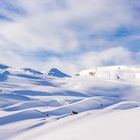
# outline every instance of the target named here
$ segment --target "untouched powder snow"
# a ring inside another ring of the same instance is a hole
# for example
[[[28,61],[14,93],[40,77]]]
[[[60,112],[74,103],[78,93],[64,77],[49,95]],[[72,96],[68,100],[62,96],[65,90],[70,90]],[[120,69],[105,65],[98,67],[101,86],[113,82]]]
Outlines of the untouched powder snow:
[[[69,77],[68,75],[58,70],[53,71],[53,73],[58,75],[53,75],[47,74],[28,68],[18,69],[2,65],[0,69],[0,139],[5,140],[44,140],[48,139],[53,140],[75,140],[79,139],[84,140],[86,139],[91,140],[119,140],[140,140],[140,133],[139,135],[140,126],[140,68],[135,66],[122,66],[102,67],[81,71],[75,76]],[[60,77],[58,71],[62,74],[65,74]]]
[[[43,140],[47,139],[54,140],[78,140],[76,139],[85,140],[85,139],[92,140],[94,139],[97,140],[139,140],[140,136],[139,132],[140,128],[140,119],[139,121],[140,115],[140,107],[135,109],[119,111],[115,111],[108,113],[107,110],[98,111],[94,112],[89,112],[85,115],[86,114],[82,114],[65,118],[62,120],[55,121],[44,125],[39,128],[36,128],[18,137],[16,137],[20,140],[28,139],[30,136],[30,139],[39,140]]]

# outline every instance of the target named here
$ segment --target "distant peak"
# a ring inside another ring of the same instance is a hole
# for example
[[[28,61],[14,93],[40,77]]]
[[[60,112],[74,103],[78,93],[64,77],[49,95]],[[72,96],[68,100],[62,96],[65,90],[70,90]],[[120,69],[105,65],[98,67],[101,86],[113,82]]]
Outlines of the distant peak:
[[[9,68],[9,66],[2,64],[0,64],[0,69],[5,69]]]
[[[51,76],[62,78],[67,77],[72,77],[70,76],[56,68],[53,68],[49,70],[48,75]]]
[[[29,68],[23,68],[24,71],[29,72],[33,74],[36,74],[41,75],[44,74],[39,71]]]
[[[96,79],[111,80],[131,80],[140,79],[140,67],[136,66],[130,66],[123,65],[119,66],[111,66],[99,67],[91,69],[83,70],[76,74],[76,76],[81,76],[92,77]]]

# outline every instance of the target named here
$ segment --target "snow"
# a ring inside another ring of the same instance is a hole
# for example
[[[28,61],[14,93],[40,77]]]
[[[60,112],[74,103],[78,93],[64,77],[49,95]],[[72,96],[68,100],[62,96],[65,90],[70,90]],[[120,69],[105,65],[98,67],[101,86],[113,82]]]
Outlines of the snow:
[[[53,68],[49,70],[48,75],[51,76],[62,78],[66,77],[70,77],[70,76],[61,71],[56,68]]]
[[[115,80],[119,80],[118,79],[125,81],[123,80],[140,80],[140,69],[139,67],[125,66],[112,66],[108,67],[101,67],[92,69],[84,70],[78,73],[77,75],[84,76],[92,76],[97,79]],[[91,73],[91,72],[95,74],[93,76]]]
[[[61,140],[75,140],[79,139],[86,140],[84,139],[93,140],[93,139],[100,140],[126,140],[133,140],[131,139],[139,140],[140,136],[139,132],[140,128],[140,123],[139,119],[140,115],[139,110],[140,112],[140,108],[132,110],[126,111],[112,112],[108,114],[103,113],[103,114],[99,116],[95,116],[93,113],[89,115],[84,116],[81,118],[77,118],[80,116],[68,118],[62,121],[58,121],[58,122],[54,124],[53,128],[50,128],[50,126],[42,126],[42,131],[40,135],[35,138],[35,140],[44,139],[48,138],[46,139],[56,140],[54,139]],[[51,129],[50,132],[47,132],[48,129]],[[46,132],[42,132],[44,131],[46,127]],[[39,129],[35,129],[36,132]],[[29,137],[32,138],[32,136]],[[44,135],[41,134],[43,133]]]
[[[86,139],[91,140],[95,139],[98,140],[125,140],[133,140],[131,139],[140,140],[140,135],[139,133],[140,125],[140,68],[136,66],[119,66],[101,67],[85,70],[80,72],[74,76],[71,77],[57,69],[53,69],[53,75],[48,73],[49,74],[44,73],[28,68],[18,69],[2,65],[0,69],[0,139],[5,140],[25,140],[31,139],[38,140],[42,139],[59,140],[75,140],[79,139],[84,140]]]

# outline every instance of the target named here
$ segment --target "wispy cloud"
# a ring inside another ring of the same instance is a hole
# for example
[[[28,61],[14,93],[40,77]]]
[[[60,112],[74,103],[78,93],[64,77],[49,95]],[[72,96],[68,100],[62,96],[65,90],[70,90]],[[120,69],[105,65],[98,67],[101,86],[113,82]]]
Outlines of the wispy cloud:
[[[83,68],[91,67],[97,65],[122,64],[122,63],[131,64],[138,64],[139,62],[137,58],[140,50],[139,44],[140,28],[139,30],[140,22],[139,15],[140,7],[140,2],[136,0],[97,0],[24,0],[2,0],[0,3],[0,20],[3,22],[0,22],[0,50],[1,48],[0,59],[0,63],[9,63],[13,64],[13,61],[17,62],[18,66],[27,66],[31,65],[34,67],[41,67],[43,70],[43,66],[47,68],[58,66],[64,69],[68,68],[68,71],[77,70]],[[6,55],[9,50],[12,55]],[[10,62],[5,60],[11,57]],[[20,64],[24,62],[24,65]]]

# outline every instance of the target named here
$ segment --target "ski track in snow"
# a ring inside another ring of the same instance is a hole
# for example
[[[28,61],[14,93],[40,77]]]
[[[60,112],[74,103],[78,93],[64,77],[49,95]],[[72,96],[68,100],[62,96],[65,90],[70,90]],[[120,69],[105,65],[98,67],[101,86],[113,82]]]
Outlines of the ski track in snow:
[[[20,70],[8,67],[0,68],[0,139],[5,140],[10,139],[14,140],[19,139],[35,139],[40,134],[45,139],[44,133],[47,133],[51,140],[56,139],[52,136],[53,132],[58,135],[57,131],[60,127],[60,139],[76,139],[78,138],[77,134],[72,138],[71,136],[62,138],[61,135],[62,126],[71,126],[74,122],[78,124],[82,121],[88,120],[88,121],[92,120],[94,123],[94,118],[97,118],[103,117],[106,114],[111,114],[107,116],[107,120],[112,115],[112,112],[126,112],[132,110],[136,110],[140,111],[140,69],[136,68],[119,67],[100,68],[98,72],[97,69],[83,71],[77,74],[81,76],[75,76],[71,77],[55,69],[55,71],[51,71],[51,75],[47,75],[43,73],[30,69],[20,69]],[[97,73],[96,77],[95,75],[90,75],[92,71]],[[58,74],[53,72],[59,72],[58,77],[56,77]],[[81,131],[85,131],[82,128]],[[66,130],[66,133],[70,132]],[[38,139],[42,139],[40,136]],[[92,137],[88,138],[92,140]],[[87,126],[90,124],[85,124]],[[98,123],[99,119],[97,119]]]

